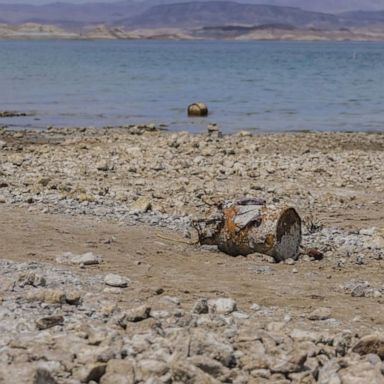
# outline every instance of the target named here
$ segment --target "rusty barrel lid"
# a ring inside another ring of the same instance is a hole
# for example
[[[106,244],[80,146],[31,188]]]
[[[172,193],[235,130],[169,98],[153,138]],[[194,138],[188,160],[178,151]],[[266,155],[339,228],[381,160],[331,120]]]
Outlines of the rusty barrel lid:
[[[188,107],[188,116],[207,116],[208,114],[208,108],[206,104],[202,102],[197,102],[190,104]]]

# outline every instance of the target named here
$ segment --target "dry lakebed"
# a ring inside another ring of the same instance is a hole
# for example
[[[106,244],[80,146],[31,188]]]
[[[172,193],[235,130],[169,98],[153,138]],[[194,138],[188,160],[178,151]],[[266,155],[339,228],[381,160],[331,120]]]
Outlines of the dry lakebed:
[[[215,383],[252,384],[266,383],[384,384],[384,133],[302,133],[251,134],[246,131],[228,135],[163,132],[151,125],[103,129],[77,128],[15,131],[2,128],[0,134],[0,383],[56,384]],[[297,259],[277,263],[270,257],[259,254],[231,257],[212,246],[202,246],[197,243],[192,221],[209,216],[217,202],[242,197],[259,197],[271,204],[285,204],[296,208],[302,219],[302,251]]]

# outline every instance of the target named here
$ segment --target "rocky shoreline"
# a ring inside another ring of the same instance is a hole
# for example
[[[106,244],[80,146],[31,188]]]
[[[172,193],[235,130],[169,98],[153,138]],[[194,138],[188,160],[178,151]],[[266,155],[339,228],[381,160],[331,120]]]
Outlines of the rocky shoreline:
[[[1,237],[0,324],[3,335],[0,346],[0,383],[20,382],[27,383],[237,383],[384,383],[384,323],[379,315],[383,311],[384,216],[383,193],[384,135],[361,133],[300,133],[252,135],[245,131],[230,135],[162,132],[150,124],[106,129],[74,128],[39,131],[0,131],[0,223]],[[212,248],[197,246],[191,220],[210,215],[216,202],[244,196],[263,198],[270,203],[288,204],[297,208],[303,220],[303,248],[317,248],[322,256],[301,254],[299,260],[276,264],[270,258],[260,255],[232,258]]]

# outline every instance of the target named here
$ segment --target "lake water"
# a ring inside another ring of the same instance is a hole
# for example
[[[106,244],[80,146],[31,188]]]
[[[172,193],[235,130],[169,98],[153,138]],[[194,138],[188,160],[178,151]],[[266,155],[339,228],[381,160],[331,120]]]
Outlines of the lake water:
[[[198,131],[205,129],[208,122],[217,122],[223,131],[230,132],[245,129],[261,131],[316,130],[361,131],[384,131],[384,43],[342,42],[236,42],[214,41],[203,42],[167,41],[0,41],[0,110],[15,110],[25,112],[34,112],[35,116],[18,118],[0,119],[0,123],[20,127],[73,126],[104,126],[148,122],[165,123],[171,129]],[[208,118],[186,118],[186,106],[193,101],[205,101],[211,113]]]

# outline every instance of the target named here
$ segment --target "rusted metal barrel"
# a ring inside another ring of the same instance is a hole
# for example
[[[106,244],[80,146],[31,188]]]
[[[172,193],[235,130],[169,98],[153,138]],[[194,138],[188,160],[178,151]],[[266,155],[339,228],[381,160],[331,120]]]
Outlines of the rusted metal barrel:
[[[290,258],[297,259],[302,238],[301,219],[294,207],[267,205],[264,200],[256,198],[248,198],[239,200],[225,202],[220,208],[217,215],[207,220],[198,220],[193,224],[197,230],[200,244],[217,245],[220,250],[232,256],[245,255],[253,253],[260,253],[272,256],[277,262]]]
[[[199,102],[195,102],[197,103],[190,104],[188,107],[188,116],[207,116],[208,114],[208,108],[205,103]]]

